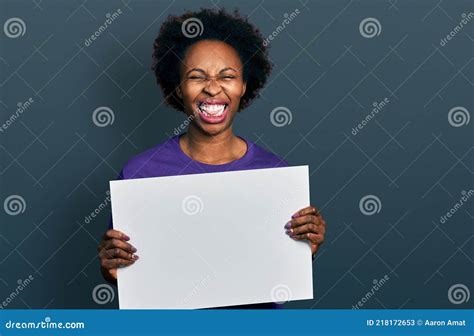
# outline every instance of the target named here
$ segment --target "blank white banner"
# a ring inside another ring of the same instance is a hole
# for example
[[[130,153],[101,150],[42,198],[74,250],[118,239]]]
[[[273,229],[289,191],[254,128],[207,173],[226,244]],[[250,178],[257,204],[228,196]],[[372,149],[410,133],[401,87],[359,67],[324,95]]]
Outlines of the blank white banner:
[[[132,265],[118,270],[119,305],[121,309],[190,309],[296,300],[313,298],[311,252],[308,242],[295,241],[286,235],[284,226],[294,212],[310,204],[308,166],[290,167],[124,180],[110,182],[114,229],[122,231],[131,237],[130,243],[138,249],[137,254],[141,258]]]

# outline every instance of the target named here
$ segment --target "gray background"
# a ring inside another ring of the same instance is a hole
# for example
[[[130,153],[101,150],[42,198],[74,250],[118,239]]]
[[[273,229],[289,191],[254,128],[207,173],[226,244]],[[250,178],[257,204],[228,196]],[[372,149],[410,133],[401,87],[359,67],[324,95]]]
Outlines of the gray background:
[[[299,8],[300,14],[271,42],[271,57],[276,67],[261,97],[235,120],[235,131],[286,159],[291,165],[310,164],[311,176],[311,201],[322,210],[328,224],[326,241],[313,265],[315,300],[286,303],[287,308],[351,308],[370,290],[374,279],[390,278],[362,308],[472,308],[472,299],[455,304],[448,299],[449,287],[460,284],[473,290],[473,206],[472,198],[445,223],[439,221],[461,197],[461,192],[473,189],[473,122],[455,128],[448,122],[448,112],[459,105],[472,113],[474,21],[470,23],[443,47],[439,42],[460,22],[462,13],[474,12],[473,1],[213,1],[14,1],[0,1],[0,24],[12,17],[23,19],[26,29],[24,35],[10,39],[0,30],[0,121],[2,125],[15,112],[18,103],[32,98],[35,102],[0,135],[0,174],[2,208],[0,212],[0,300],[16,290],[18,279],[35,278],[6,308],[117,308],[117,297],[103,305],[93,300],[92,290],[103,283],[95,249],[108,223],[109,207],[88,223],[83,219],[105,200],[109,180],[115,179],[123,164],[132,156],[167,139],[185,118],[163,104],[163,98],[150,69],[152,43],[165,16],[200,7],[237,7],[268,36],[279,26],[285,14]],[[391,102],[355,136],[350,132],[371,110],[373,102],[388,98]],[[124,13],[88,48],[83,42],[119,7]],[[114,110],[114,124],[98,128],[92,121],[93,110],[104,105]],[[281,105],[290,109],[293,122],[283,127],[275,127],[270,120],[270,112]],[[382,204],[379,213],[364,216],[358,203],[366,195],[376,195]],[[358,25],[367,17],[380,21],[381,33],[373,38],[363,37]],[[25,202],[24,212],[9,216],[3,202],[11,195],[19,195]]]

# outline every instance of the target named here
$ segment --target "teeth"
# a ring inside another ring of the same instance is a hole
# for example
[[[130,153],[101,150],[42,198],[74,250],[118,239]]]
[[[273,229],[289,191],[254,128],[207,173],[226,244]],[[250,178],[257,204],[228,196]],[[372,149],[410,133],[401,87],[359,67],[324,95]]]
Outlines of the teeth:
[[[225,110],[226,104],[206,104],[204,103],[199,106],[200,111],[207,116],[216,117],[221,116]]]

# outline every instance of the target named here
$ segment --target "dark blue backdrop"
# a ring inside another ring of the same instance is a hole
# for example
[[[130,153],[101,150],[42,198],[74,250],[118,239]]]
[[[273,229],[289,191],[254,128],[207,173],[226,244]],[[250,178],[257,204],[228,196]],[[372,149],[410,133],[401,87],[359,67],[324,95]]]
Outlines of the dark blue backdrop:
[[[473,308],[469,290],[474,288],[473,259],[473,121],[469,122],[474,107],[472,91],[474,80],[474,6],[472,1],[200,1],[0,1],[0,74],[0,197],[3,207],[0,212],[0,297],[2,308],[117,308],[117,296],[114,290],[98,300],[97,291],[109,291],[100,274],[95,249],[111,214],[106,194],[108,183],[130,157],[168,138],[185,118],[163,104],[163,97],[150,70],[152,44],[163,20],[169,15],[200,7],[237,7],[268,37],[275,69],[260,99],[237,118],[235,131],[285,158],[291,165],[310,164],[312,203],[320,207],[328,223],[326,242],[313,264],[315,300],[286,303],[287,308]]]

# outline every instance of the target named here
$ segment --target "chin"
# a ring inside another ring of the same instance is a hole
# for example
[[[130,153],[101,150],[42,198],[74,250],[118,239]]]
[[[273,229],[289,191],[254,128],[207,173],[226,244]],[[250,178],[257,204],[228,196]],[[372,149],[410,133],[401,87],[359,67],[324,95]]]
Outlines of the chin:
[[[231,125],[211,125],[207,124],[203,125],[204,124],[199,124],[199,126],[198,126],[203,132],[204,133],[211,136],[215,136],[221,133],[227,129]]]

